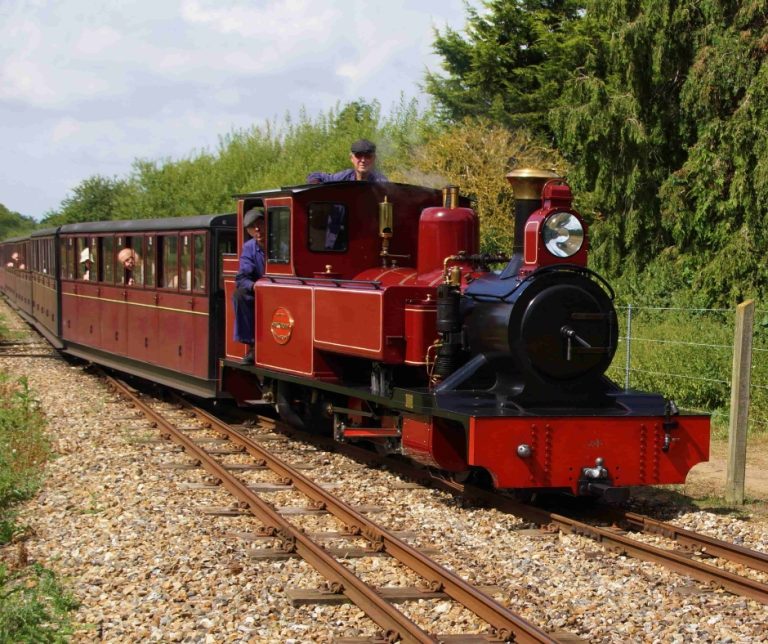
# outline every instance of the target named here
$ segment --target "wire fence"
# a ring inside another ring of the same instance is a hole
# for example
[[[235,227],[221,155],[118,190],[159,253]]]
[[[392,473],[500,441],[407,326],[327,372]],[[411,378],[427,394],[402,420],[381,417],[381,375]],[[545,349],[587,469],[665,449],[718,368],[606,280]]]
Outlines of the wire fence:
[[[736,309],[693,309],[669,307],[648,307],[629,305],[616,308],[620,327],[619,346],[607,375],[627,388],[659,392],[675,400],[680,408],[712,414],[714,430],[721,435],[727,432],[729,418]],[[753,336],[749,420],[749,433],[768,433],[768,310],[756,309]]]

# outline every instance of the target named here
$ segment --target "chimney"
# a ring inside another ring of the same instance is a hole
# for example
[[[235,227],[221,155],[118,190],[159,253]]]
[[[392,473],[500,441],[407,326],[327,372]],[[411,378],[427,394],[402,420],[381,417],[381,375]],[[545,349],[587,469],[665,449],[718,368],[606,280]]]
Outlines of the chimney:
[[[508,173],[506,177],[513,189],[515,200],[515,210],[514,219],[515,231],[513,253],[523,253],[523,236],[525,224],[529,216],[541,206],[541,194],[543,186],[548,180],[561,178],[557,174],[551,171],[534,168],[519,168]]]

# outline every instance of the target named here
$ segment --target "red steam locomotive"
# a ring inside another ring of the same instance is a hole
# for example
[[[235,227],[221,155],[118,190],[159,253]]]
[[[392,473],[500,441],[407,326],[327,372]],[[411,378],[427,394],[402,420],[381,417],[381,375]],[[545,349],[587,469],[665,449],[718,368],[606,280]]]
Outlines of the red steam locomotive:
[[[683,482],[690,468],[709,457],[709,417],[682,413],[662,395],[623,390],[605,376],[617,348],[618,328],[611,287],[587,267],[588,234],[582,217],[573,208],[570,186],[548,172],[521,170],[508,175],[516,193],[516,244],[509,257],[479,254],[479,219],[453,186],[441,191],[406,184],[350,182],[289,187],[239,195],[237,215],[69,225],[2,243],[2,289],[30,320],[62,350],[206,397],[234,397],[241,404],[274,404],[284,420],[303,428],[331,432],[338,441],[363,441],[458,476],[488,476],[495,488],[568,490],[575,494],[623,498],[629,486]],[[263,209],[266,221],[266,275],[257,283],[255,365],[240,363],[246,347],[233,341],[232,292],[243,240],[242,215],[251,208]],[[129,279],[117,258],[121,248],[132,248],[137,261]],[[89,258],[87,277],[82,258]]]

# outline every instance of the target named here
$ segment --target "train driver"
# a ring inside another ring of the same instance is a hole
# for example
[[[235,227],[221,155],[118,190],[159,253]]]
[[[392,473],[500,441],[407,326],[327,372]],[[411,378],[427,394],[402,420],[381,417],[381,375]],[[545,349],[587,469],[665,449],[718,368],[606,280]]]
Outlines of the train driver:
[[[244,228],[251,238],[245,242],[240,257],[239,269],[235,279],[236,288],[233,297],[234,310],[235,314],[234,337],[235,341],[248,345],[249,348],[241,363],[249,366],[254,363],[255,326],[254,322],[255,312],[255,297],[254,293],[257,280],[264,274],[265,258],[262,246],[264,235],[264,214],[260,209],[252,208],[245,213],[243,220]]]
[[[345,181],[360,181],[383,182],[388,181],[387,177],[375,169],[376,161],[376,145],[367,139],[361,139],[352,143],[350,150],[350,160],[352,164],[351,168],[334,173],[312,172],[307,176],[306,183],[323,183]]]

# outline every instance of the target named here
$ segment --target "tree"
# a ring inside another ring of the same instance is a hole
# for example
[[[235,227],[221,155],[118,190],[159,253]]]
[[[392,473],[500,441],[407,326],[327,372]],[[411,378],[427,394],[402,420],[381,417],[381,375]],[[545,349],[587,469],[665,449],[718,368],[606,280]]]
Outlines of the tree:
[[[626,270],[641,271],[672,240],[663,226],[659,190],[669,175],[685,161],[687,147],[691,142],[689,134],[680,128],[681,114],[680,95],[695,55],[698,33],[706,24],[706,19],[698,9],[699,0],[619,0],[612,2],[589,0],[585,17],[577,27],[583,38],[592,42],[588,55],[566,84],[558,107],[552,112],[551,121],[560,150],[573,166],[571,179],[584,207],[595,212],[602,223],[594,228],[593,249],[603,269],[614,275]]]
[[[676,246],[685,253],[680,260],[689,269],[691,289],[703,304],[731,305],[747,297],[758,297],[768,289],[768,270],[763,254],[768,246],[768,90],[768,8],[764,3],[709,0],[698,7],[707,24],[700,29],[697,50],[680,95],[681,109],[680,127],[690,142],[683,161],[661,184],[662,222]]]
[[[37,227],[36,221],[32,218],[10,210],[2,204],[0,204],[0,239],[5,239],[26,234]]]
[[[103,221],[115,219],[117,202],[130,190],[129,184],[123,180],[95,175],[84,180],[73,189],[72,194],[64,199],[59,210],[48,213],[42,222],[43,225],[54,226],[70,223],[75,223],[91,221]]]
[[[614,276],[621,274],[640,288],[688,294],[689,301],[703,306],[730,305],[745,296],[756,296],[768,287],[768,272],[761,252],[768,244],[768,71],[764,58],[768,48],[768,10],[764,3],[732,0],[622,0],[610,3],[591,0],[579,29],[590,35],[594,46],[568,84],[551,120],[560,149],[573,166],[571,178],[584,206],[597,212],[602,224],[593,228],[593,248],[603,270]]]
[[[414,155],[412,163],[419,176],[411,170],[406,178],[414,182],[442,187],[449,184],[459,185],[462,193],[472,198],[481,223],[481,246],[483,251],[509,253],[514,241],[514,196],[510,185],[504,177],[514,167],[534,167],[551,168],[563,174],[566,168],[563,158],[523,128],[513,132],[486,119],[467,119],[462,122],[429,139]],[[401,178],[396,173],[392,179]]]
[[[469,117],[483,116],[510,128],[526,127],[538,134],[551,135],[547,113],[558,98],[563,84],[586,52],[589,44],[572,24],[581,20],[583,2],[574,0],[489,0],[483,3],[484,13],[468,6],[466,37],[448,27],[444,33],[435,32],[434,51],[442,57],[446,76],[427,72],[425,89],[436,101],[438,112],[445,120],[457,122]]]

